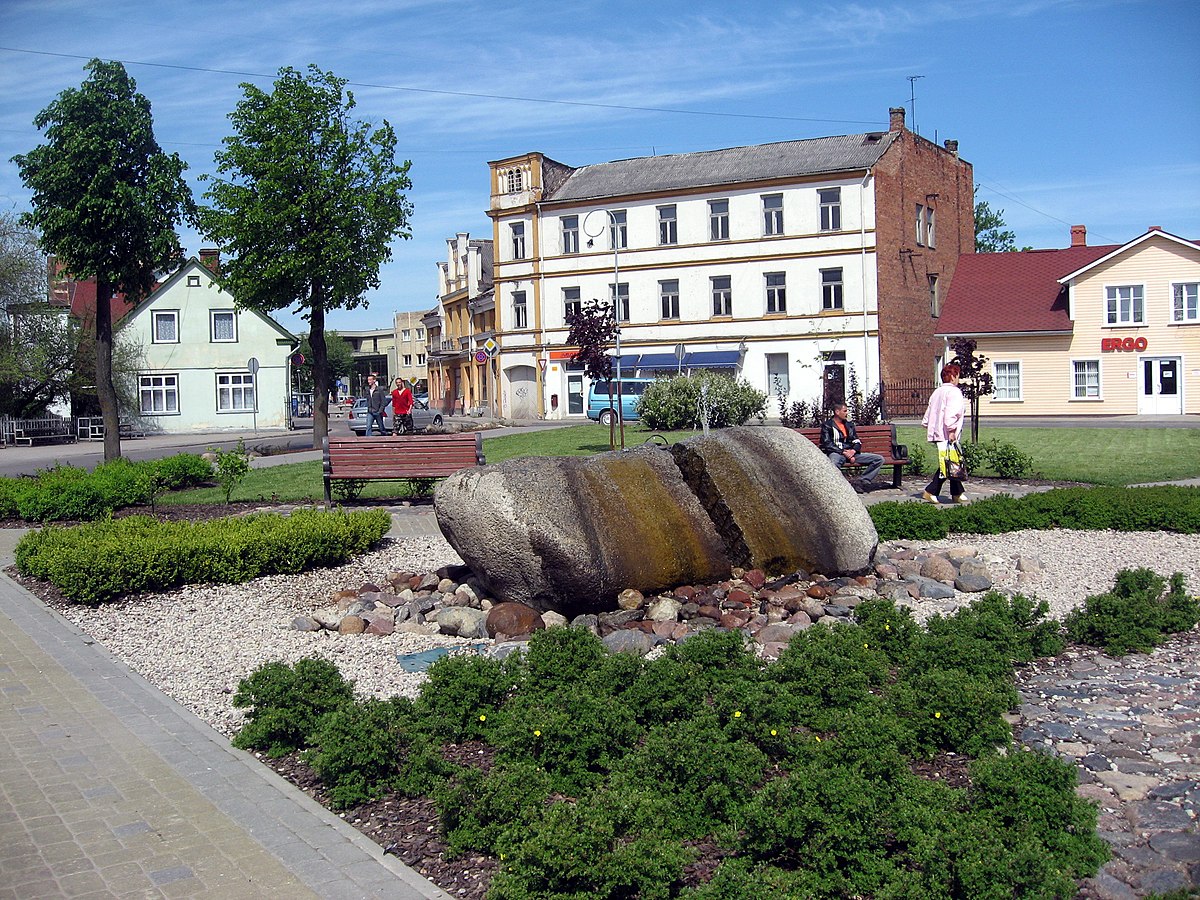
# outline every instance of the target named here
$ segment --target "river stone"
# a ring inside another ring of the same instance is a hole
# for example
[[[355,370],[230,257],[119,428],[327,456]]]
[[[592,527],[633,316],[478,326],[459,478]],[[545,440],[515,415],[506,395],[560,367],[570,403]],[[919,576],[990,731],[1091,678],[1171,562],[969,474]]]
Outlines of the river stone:
[[[942,582],[953,582],[958,571],[954,563],[946,557],[941,555],[934,555],[925,560],[920,569],[920,576]]]
[[[540,613],[531,607],[520,603],[505,602],[497,604],[486,614],[486,627],[488,636],[494,638],[502,634],[510,637],[529,634],[538,630],[544,630],[546,625]]]
[[[647,593],[669,590],[680,584],[713,582],[728,577],[730,568],[723,543],[695,495],[685,485],[669,453],[649,447],[623,452],[607,452],[588,457],[527,457],[459,471],[445,479],[434,492],[434,507],[441,533],[493,596],[570,616],[611,609],[619,592],[629,587]]]
[[[988,577],[975,574],[961,573],[954,580],[954,587],[959,591],[965,593],[975,593],[990,590],[994,583]]]
[[[436,616],[437,627],[442,633],[467,638],[484,638],[488,637],[486,622],[488,614],[470,607],[449,607],[439,610]]]
[[[873,522],[848,481],[809,440],[790,428],[772,427],[729,427],[691,438],[669,447],[685,479],[702,501],[726,546],[732,566],[778,574],[802,569],[831,575],[868,569],[879,541]]]
[[[635,629],[628,629],[613,632],[602,639],[603,644],[612,653],[625,653],[637,656],[645,656],[654,646],[656,642],[654,636]]]

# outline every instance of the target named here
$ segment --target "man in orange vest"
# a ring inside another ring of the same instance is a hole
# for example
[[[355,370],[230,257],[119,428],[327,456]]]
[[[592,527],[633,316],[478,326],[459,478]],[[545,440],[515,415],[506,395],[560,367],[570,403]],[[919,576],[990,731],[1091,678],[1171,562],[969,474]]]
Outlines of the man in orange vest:
[[[861,451],[861,441],[857,436],[854,424],[848,420],[848,410],[845,403],[836,403],[833,416],[821,426],[820,449],[839,470],[846,464],[865,467],[866,470],[860,479],[851,483],[855,491],[861,493],[871,489],[873,480],[880,470],[884,462],[883,457],[877,454]]]

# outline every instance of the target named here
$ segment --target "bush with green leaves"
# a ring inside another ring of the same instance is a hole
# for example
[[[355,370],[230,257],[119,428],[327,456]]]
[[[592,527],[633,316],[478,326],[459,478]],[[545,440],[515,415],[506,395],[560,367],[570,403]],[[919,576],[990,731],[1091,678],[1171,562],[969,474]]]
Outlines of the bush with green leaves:
[[[23,574],[53,582],[72,601],[95,604],[130,594],[201,583],[238,583],[266,574],[294,573],[342,563],[366,551],[386,534],[392,523],[386,510],[342,512],[298,510],[289,515],[261,514],[197,522],[162,522],[147,516],[133,516],[70,527],[48,527],[22,536],[15,551],[17,569]]]
[[[903,474],[917,477],[923,477],[932,471],[927,460],[926,449],[926,444],[922,443],[908,444],[908,461],[903,470]]]
[[[239,438],[236,447],[232,450],[226,450],[222,448],[210,448],[210,452],[215,453],[216,459],[214,467],[217,481],[221,486],[224,493],[226,504],[230,503],[233,491],[243,482],[248,475],[250,470],[249,459],[243,439]]]
[[[172,491],[194,487],[210,480],[213,476],[213,465],[197,454],[187,453],[180,453],[146,463],[153,467],[165,490]]]
[[[497,712],[508,699],[516,684],[513,664],[477,654],[470,653],[443,656],[429,667],[427,680],[422,684],[416,704],[417,714],[431,736],[454,742],[481,739],[493,729]]]
[[[1029,475],[1033,470],[1033,459],[1031,455],[1025,453],[1013,444],[1008,442],[1002,442],[994,439],[983,446],[988,465],[1000,478],[1017,478]]]
[[[268,662],[240,681],[232,703],[237,708],[248,709],[247,722],[233,739],[234,746],[244,749],[262,750],[274,758],[309,747],[327,715],[350,707],[354,701],[353,684],[345,679],[335,665],[327,660],[314,657],[298,660],[293,667],[283,662]]]
[[[465,769],[458,778],[446,781],[434,794],[450,855],[457,856],[470,850],[496,854],[497,843],[506,832],[514,829],[523,831],[539,818],[553,788],[552,779],[541,767],[528,760],[501,760],[487,773],[475,768]]]
[[[647,427],[657,430],[684,430],[698,427],[701,421],[700,408],[702,399],[706,406],[708,423],[711,427],[720,428],[744,424],[753,418],[761,419],[765,416],[766,394],[742,380],[712,372],[706,371],[697,374],[658,380],[648,385],[637,406],[639,416]]]
[[[306,736],[306,744],[312,746],[303,756],[328,789],[331,802],[335,808],[345,808],[376,799],[395,787],[398,780],[399,749],[413,722],[412,702],[404,698],[381,699],[370,697],[338,704],[318,720],[315,728]]]
[[[1175,572],[1168,581],[1147,568],[1122,569],[1117,575],[1111,591],[1086,598],[1084,605],[1073,610],[1064,620],[1065,633],[1073,641],[1103,648],[1108,653],[1118,655],[1134,652],[1146,653],[1163,642],[1169,634],[1189,630],[1200,620],[1200,599],[1185,592],[1183,575]]]

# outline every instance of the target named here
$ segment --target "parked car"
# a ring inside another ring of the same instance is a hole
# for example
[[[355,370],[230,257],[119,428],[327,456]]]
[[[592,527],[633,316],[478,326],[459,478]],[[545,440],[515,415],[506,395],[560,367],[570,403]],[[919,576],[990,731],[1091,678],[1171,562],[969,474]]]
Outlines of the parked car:
[[[418,401],[414,403],[413,414],[413,425],[415,431],[420,432],[431,426],[437,427],[443,424],[442,414],[429,410],[427,403]],[[348,420],[352,431],[359,436],[365,436],[368,421],[367,398],[358,398],[348,414]],[[386,421],[389,434],[393,428],[391,411],[389,405]]]
[[[618,406],[617,384],[615,380],[611,385],[612,396],[609,395],[609,384],[605,382],[593,382],[589,390],[587,411],[587,417],[608,426],[616,422],[616,411]],[[639,419],[638,402],[649,384],[653,383],[654,379],[638,378],[624,378],[620,383],[620,401],[619,406],[623,420],[632,421]]]

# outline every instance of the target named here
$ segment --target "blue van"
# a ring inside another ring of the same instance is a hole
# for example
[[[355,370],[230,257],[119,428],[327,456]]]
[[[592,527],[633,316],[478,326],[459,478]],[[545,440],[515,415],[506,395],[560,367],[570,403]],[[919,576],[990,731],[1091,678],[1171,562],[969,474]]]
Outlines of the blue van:
[[[588,393],[587,417],[604,425],[611,425],[616,421],[617,383],[614,379],[611,386],[612,396],[609,395],[609,382],[593,382]],[[626,421],[638,420],[637,404],[648,385],[652,384],[655,379],[639,378],[623,378],[620,383],[620,407],[622,418]]]

